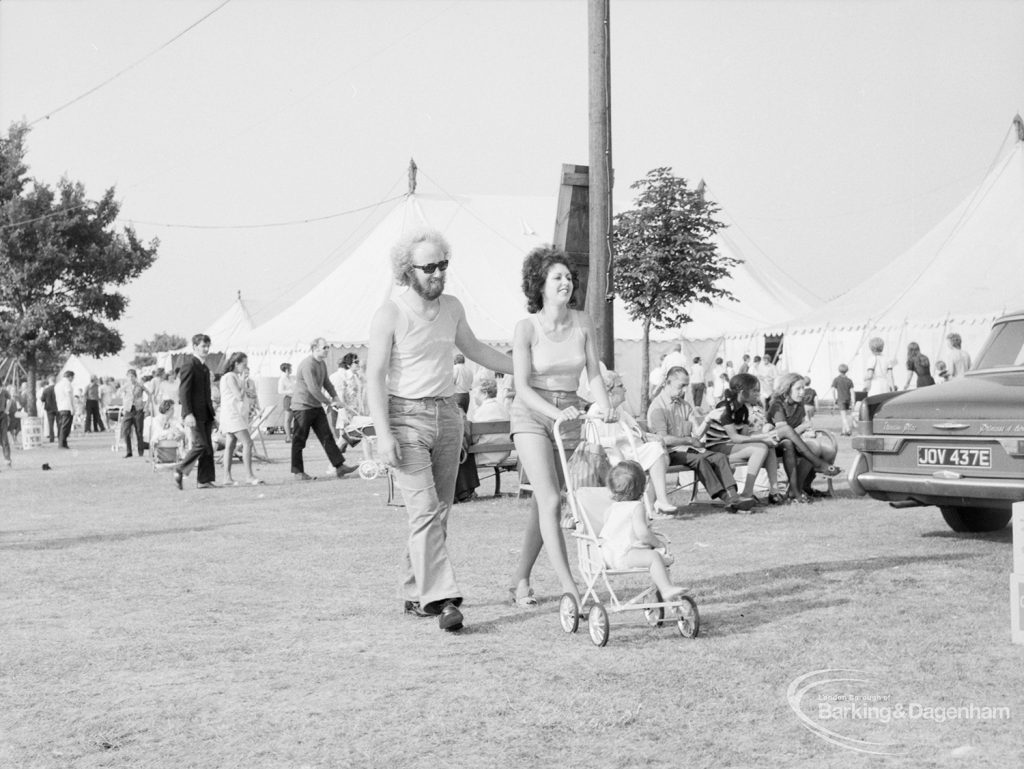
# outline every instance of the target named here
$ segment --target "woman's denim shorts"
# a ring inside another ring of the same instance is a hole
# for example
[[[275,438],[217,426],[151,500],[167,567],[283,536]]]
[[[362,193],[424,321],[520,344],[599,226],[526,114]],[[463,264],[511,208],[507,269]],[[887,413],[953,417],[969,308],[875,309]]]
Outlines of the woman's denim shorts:
[[[535,412],[522,402],[520,396],[516,395],[510,408],[510,434],[514,437],[517,433],[544,435],[554,444],[553,418]],[[551,391],[537,389],[533,391],[560,410],[572,406],[581,407],[581,401],[575,392]],[[582,421],[575,420],[562,425],[561,432],[563,439],[570,441],[579,440]]]

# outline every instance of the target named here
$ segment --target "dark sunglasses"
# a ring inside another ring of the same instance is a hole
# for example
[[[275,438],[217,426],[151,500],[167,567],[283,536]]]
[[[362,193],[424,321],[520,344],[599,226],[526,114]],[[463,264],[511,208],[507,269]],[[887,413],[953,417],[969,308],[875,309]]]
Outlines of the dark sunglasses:
[[[442,261],[423,265],[411,265],[415,268],[429,275],[434,273],[438,269],[443,272],[446,272],[450,260],[447,259]]]

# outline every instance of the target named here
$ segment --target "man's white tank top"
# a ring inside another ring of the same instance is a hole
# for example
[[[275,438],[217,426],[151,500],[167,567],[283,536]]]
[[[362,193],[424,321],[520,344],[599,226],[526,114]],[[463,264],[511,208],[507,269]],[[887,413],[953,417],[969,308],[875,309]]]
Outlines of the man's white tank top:
[[[391,395],[411,399],[431,397],[446,397],[454,395],[454,380],[453,369],[455,349],[455,336],[458,319],[455,298],[442,294],[439,298],[439,312],[433,320],[428,320],[417,313],[400,297],[391,300],[399,310],[390,359],[388,390]]]

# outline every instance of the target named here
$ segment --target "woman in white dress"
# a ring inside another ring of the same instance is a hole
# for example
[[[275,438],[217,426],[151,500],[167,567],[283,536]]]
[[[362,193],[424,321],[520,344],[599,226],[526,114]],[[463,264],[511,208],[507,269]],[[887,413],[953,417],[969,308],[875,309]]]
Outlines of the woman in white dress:
[[[247,477],[245,482],[250,485],[260,485],[264,482],[254,475],[252,467],[253,446],[249,426],[249,406],[245,390],[245,382],[248,375],[247,357],[244,353],[236,352],[231,355],[220,380],[221,406],[218,414],[220,430],[225,437],[225,448],[223,462],[225,470],[226,485],[239,485],[232,478],[231,469],[236,441],[242,444],[242,458]]]

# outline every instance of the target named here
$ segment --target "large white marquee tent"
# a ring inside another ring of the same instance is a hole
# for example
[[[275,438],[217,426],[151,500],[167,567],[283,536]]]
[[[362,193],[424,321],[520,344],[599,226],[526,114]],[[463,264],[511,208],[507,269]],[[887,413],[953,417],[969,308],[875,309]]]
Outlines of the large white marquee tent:
[[[850,365],[851,377],[859,388],[869,355],[866,344],[873,336],[885,340],[885,355],[894,361],[897,384],[902,387],[906,379],[905,353],[908,342],[916,341],[933,363],[947,354],[946,335],[955,331],[962,336],[964,349],[975,355],[987,336],[993,320],[1003,314],[1024,307],[1024,122],[1017,116],[1011,133],[981,184],[916,244],[852,290],[793,320],[760,329],[760,333],[784,333],[783,365],[790,370],[810,374],[818,391],[826,393],[840,363]]]
[[[261,377],[277,377],[281,362],[296,363],[308,354],[311,338],[321,335],[340,348],[358,349],[367,343],[372,315],[385,299],[401,290],[392,283],[389,248],[409,229],[427,225],[441,230],[452,244],[452,260],[446,290],[462,300],[471,326],[480,339],[500,345],[509,344],[516,322],[526,314],[525,301],[520,288],[522,259],[531,248],[552,240],[557,210],[555,197],[471,196],[416,192],[395,203],[380,222],[336,268],[294,304],[247,335],[242,346],[249,353],[252,370]],[[719,238],[719,248],[742,261],[725,284],[740,301],[695,308],[690,328],[702,334],[713,334],[716,345],[730,326],[776,323],[812,305],[772,275],[774,267],[753,248],[741,252],[742,235],[727,230]],[[641,324],[630,319],[619,302],[615,305],[616,367],[623,375],[632,396],[639,393]],[[652,360],[681,336],[679,329],[653,333]]]

